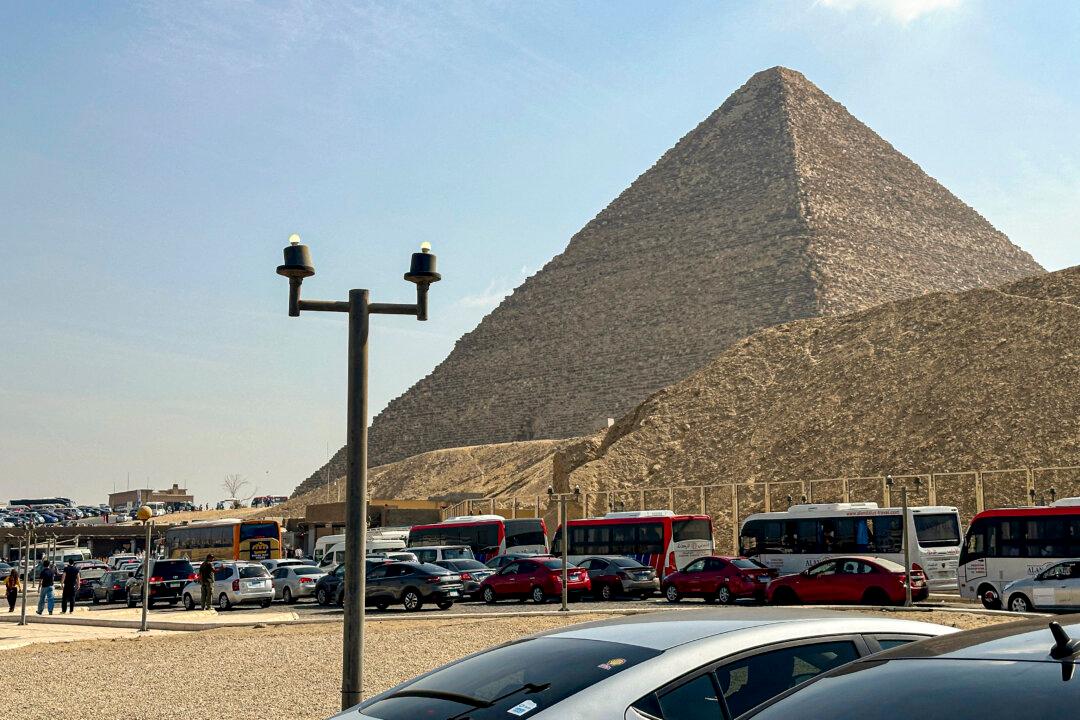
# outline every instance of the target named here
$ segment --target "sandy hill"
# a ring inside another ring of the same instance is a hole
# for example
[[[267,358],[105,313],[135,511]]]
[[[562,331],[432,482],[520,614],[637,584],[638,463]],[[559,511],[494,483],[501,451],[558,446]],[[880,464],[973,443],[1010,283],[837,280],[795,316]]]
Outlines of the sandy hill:
[[[591,489],[857,476],[966,469],[1080,464],[1080,266],[995,288],[936,294],[899,301],[842,317],[803,320],[758,332],[716,357],[707,367],[678,383],[656,393],[606,431],[572,445],[559,455],[557,485],[575,484]]]

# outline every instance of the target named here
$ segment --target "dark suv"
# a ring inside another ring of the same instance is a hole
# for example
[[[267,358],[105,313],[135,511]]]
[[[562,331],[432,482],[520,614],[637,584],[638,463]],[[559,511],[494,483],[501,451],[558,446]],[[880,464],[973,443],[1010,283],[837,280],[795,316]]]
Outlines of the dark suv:
[[[171,606],[176,605],[181,598],[183,589],[188,582],[196,579],[195,571],[190,561],[186,559],[160,559],[151,561],[150,569],[148,607],[153,607],[155,602],[166,602]],[[126,583],[127,595],[127,607],[134,608],[142,599],[144,579],[142,565]]]
[[[413,562],[394,562],[375,567],[368,572],[366,582],[366,604],[374,606],[381,610],[399,602],[408,611],[418,611],[425,603],[432,602],[440,609],[445,610],[462,598],[463,586],[460,574],[433,564]]]
[[[1001,718],[1011,720],[1036,720],[1071,717],[1080,705],[1080,678],[1075,678],[1075,663],[1080,660],[1080,630],[1080,623],[1065,617],[1066,627],[1043,619],[992,626],[911,643],[854,662],[820,675],[743,718],[762,720],[802,720],[809,717],[837,720],[884,720],[901,716],[929,720],[966,720],[974,718]],[[710,699],[715,708],[716,691]],[[719,694],[727,691],[721,684]]]

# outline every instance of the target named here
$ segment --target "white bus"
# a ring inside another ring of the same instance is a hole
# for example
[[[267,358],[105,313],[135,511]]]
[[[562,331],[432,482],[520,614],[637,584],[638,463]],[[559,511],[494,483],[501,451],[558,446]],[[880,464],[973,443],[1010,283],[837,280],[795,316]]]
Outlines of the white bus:
[[[902,508],[880,508],[872,502],[793,505],[788,511],[753,514],[743,522],[740,533],[740,554],[755,559],[786,574],[797,573],[828,557],[843,554],[862,554],[904,564]],[[955,592],[957,579],[957,566],[961,544],[960,521],[957,508],[942,506],[910,507],[909,537],[913,540],[910,558],[926,572],[930,590]]]
[[[988,609],[999,609],[1002,605],[1002,588],[1011,581],[1035,576],[1050,565],[1066,559],[1080,558],[1080,498],[1063,498],[1050,506],[994,509],[979,513],[974,517],[968,530],[959,560],[958,579],[960,593],[963,598],[979,598]]]

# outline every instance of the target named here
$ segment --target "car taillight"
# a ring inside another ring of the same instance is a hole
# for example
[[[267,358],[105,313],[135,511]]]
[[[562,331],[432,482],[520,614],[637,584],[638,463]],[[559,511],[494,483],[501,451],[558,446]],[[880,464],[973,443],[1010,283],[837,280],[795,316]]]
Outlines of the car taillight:
[[[308,577],[301,577],[299,580],[300,584],[309,584],[313,582],[312,578]]]
[[[114,584],[113,587],[114,591],[115,590],[121,589],[121,586],[117,584]]]
[[[160,576],[151,576],[149,580],[152,583],[161,582],[165,579],[164,578]]]
[[[462,580],[472,580],[473,578],[471,574],[472,573],[465,572],[461,572],[460,576]]]
[[[188,576],[188,581],[194,581],[197,579],[197,575],[194,573],[190,573]]]
[[[622,571],[618,571],[616,574],[618,578],[622,580],[626,580],[629,579],[629,575],[626,572]]]
[[[232,590],[235,591],[239,591],[240,589],[240,580],[236,579],[232,581]]]

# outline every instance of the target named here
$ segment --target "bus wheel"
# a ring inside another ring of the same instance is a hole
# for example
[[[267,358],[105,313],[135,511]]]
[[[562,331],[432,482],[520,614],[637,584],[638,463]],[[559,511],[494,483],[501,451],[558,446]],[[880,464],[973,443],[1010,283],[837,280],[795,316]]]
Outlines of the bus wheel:
[[[1021,593],[1017,593],[1012,596],[1009,601],[1008,607],[1010,611],[1021,613],[1031,612],[1032,608],[1031,603],[1025,595]]]
[[[979,588],[979,596],[985,608],[993,610],[1001,609],[1001,599],[998,593],[994,587],[990,585],[985,585]]]

